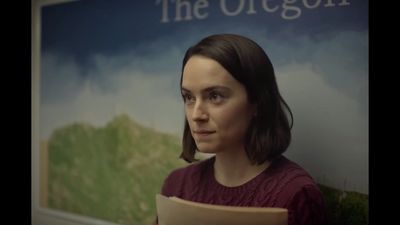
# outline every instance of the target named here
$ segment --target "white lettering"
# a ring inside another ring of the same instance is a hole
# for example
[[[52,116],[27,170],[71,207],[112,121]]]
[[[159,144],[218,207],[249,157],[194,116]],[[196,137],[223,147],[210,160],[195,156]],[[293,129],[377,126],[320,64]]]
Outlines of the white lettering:
[[[256,12],[254,8],[254,1],[253,0],[249,0],[249,8],[247,12],[245,13],[248,14],[256,14]]]
[[[316,2],[312,5],[310,5],[308,1],[310,0],[303,0],[303,3],[305,7],[311,9],[315,8],[319,6],[321,2],[321,0],[313,0]]]
[[[238,0],[234,1],[220,0],[220,11],[226,16],[237,16],[245,10],[245,13],[249,15],[257,14],[259,8],[268,13],[273,13],[279,11],[282,18],[286,20],[292,20],[300,17],[303,9],[315,9],[319,7],[325,7],[346,6],[350,5],[350,0],[256,0]],[[155,0],[155,4],[161,6],[161,23],[170,23],[171,17],[175,16],[173,20],[174,22],[185,21],[189,21],[193,19],[206,19],[209,15],[207,10],[209,6],[209,0]],[[281,4],[277,2],[282,2]]]
[[[326,4],[323,6],[328,7],[333,7],[336,5],[332,3],[332,0],[327,0]]]
[[[282,18],[289,20],[299,18],[301,14],[301,11],[299,7],[291,6],[287,5],[290,4],[292,4],[296,2],[296,0],[284,0],[284,4],[283,2],[282,7],[283,9],[281,13]],[[288,12],[290,11],[294,12],[294,14],[289,16],[288,14],[287,16],[287,12]]]
[[[244,0],[240,0],[240,3],[236,10],[232,12],[229,12],[226,6],[226,1],[224,0],[220,0],[220,5],[221,9],[224,14],[224,15],[231,16],[235,16],[239,14],[243,9],[244,5]]]
[[[342,2],[337,5],[342,6],[349,5],[351,4],[347,1],[349,0],[342,0]]]
[[[267,3],[269,0],[263,0],[262,3],[262,5],[265,11],[270,12],[276,12],[274,11],[278,10],[279,6],[275,6],[274,8],[270,8]]]
[[[186,16],[183,20],[190,20],[192,19],[191,12],[191,6],[190,2],[189,2],[185,0],[176,0],[176,12],[175,21],[181,21],[182,19],[181,14],[182,7],[184,7],[186,11]]]
[[[162,1],[162,16],[161,21],[162,23],[166,23],[169,22],[168,13],[168,0],[160,0],[156,2],[156,5],[161,3]]]
[[[207,18],[208,14],[209,13],[205,12],[202,15],[199,11],[200,9],[207,8],[209,6],[208,1],[209,0],[200,0],[196,2],[194,6],[194,12],[193,12],[195,17],[199,19],[203,19]]]

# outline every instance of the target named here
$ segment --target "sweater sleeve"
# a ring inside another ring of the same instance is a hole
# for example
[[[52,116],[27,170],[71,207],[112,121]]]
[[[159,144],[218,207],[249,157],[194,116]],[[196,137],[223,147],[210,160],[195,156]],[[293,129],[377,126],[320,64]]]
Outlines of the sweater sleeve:
[[[168,175],[166,179],[165,179],[161,190],[161,194],[168,197],[171,196],[172,188],[173,187],[171,183],[171,174]]]
[[[327,214],[325,202],[322,194],[319,189],[315,186],[308,185],[302,188],[296,193],[290,202],[288,208],[288,225],[327,225]]]

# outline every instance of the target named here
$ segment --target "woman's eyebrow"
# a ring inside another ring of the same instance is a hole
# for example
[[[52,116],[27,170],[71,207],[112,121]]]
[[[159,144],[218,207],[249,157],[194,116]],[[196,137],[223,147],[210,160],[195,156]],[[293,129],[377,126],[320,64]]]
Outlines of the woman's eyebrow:
[[[202,93],[206,93],[211,92],[215,90],[228,91],[232,90],[231,89],[227,87],[218,85],[214,85],[216,86],[212,86],[202,89],[201,91]],[[184,87],[181,87],[181,92],[184,92],[191,93],[191,91]]]
[[[181,92],[191,93],[192,92],[184,87],[181,87]]]
[[[208,87],[202,90],[202,92],[211,92],[215,90],[224,91],[230,91],[231,89],[227,87],[218,85],[214,86]]]

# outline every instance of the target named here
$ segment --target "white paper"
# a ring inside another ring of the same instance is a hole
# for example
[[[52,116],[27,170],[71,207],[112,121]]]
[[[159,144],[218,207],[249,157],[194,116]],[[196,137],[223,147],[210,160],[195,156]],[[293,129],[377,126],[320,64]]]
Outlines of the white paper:
[[[158,225],[227,225],[225,224],[234,225],[287,225],[288,215],[287,209],[279,208],[243,207],[225,206],[215,205],[193,202],[174,197],[166,197],[157,193],[156,198],[158,220]]]

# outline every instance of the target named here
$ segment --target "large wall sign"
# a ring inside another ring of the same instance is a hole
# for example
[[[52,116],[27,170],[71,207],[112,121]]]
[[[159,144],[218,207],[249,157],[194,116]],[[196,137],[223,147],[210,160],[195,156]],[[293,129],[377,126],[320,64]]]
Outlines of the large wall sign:
[[[151,224],[155,218],[155,194],[159,192],[164,179],[172,169],[185,165],[178,157],[180,152],[180,139],[183,128],[184,116],[179,87],[181,64],[185,50],[205,36],[216,33],[235,33],[249,37],[261,45],[269,56],[274,66],[280,90],[294,113],[293,141],[285,155],[308,170],[318,183],[337,189],[368,194],[368,1],[360,0],[153,0],[146,1],[119,0],[111,1],[93,0],[89,1],[76,1],[40,6],[40,45],[38,63],[39,67],[33,90],[38,110],[35,115],[37,139],[32,149],[37,156],[39,179],[39,207],[121,224]]]

